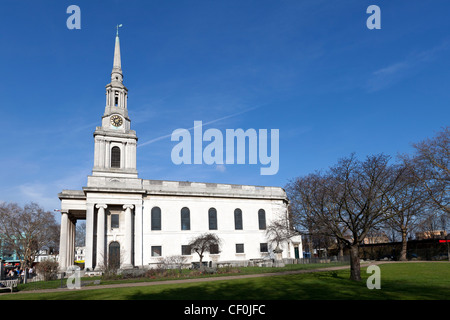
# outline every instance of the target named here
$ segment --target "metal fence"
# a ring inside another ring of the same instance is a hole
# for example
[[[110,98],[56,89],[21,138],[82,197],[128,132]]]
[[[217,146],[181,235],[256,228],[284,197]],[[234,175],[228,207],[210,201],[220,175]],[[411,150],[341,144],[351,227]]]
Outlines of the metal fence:
[[[334,264],[341,263],[345,264],[350,262],[350,257],[348,256],[331,256],[329,257],[312,257],[296,259],[283,259],[286,264]]]

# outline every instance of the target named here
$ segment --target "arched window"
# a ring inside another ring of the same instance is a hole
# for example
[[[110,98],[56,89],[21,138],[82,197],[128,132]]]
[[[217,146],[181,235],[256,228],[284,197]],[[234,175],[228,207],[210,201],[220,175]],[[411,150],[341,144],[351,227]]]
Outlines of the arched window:
[[[260,209],[258,212],[258,216],[259,228],[261,230],[265,230],[266,228],[266,218],[265,211],[264,209]]]
[[[217,230],[217,212],[215,208],[210,208],[208,212],[209,226],[209,230]]]
[[[111,149],[111,168],[120,168],[120,164],[121,152],[119,147],[115,146]]]
[[[114,241],[109,244],[109,252],[108,267],[115,269],[118,269],[120,266],[120,246],[119,242],[115,241]]]
[[[151,230],[161,230],[161,209],[158,207],[153,207],[151,211]]]
[[[187,207],[183,207],[181,210],[181,230],[190,230],[190,212],[188,208]]]
[[[237,230],[242,230],[243,228],[242,213],[241,209],[237,208],[234,212],[235,228]]]

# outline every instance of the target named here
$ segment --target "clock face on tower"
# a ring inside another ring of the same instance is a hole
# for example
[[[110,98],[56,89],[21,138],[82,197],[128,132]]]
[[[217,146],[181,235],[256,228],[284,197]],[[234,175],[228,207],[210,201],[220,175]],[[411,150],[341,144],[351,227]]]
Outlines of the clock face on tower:
[[[118,115],[113,115],[110,119],[111,124],[116,127],[120,127],[123,123],[123,118]]]

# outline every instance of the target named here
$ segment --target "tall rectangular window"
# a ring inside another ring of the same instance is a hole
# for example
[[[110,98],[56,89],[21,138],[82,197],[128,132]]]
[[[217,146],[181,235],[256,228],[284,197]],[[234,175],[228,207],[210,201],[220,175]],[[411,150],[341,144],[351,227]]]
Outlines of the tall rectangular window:
[[[235,226],[235,230],[242,230],[243,228],[242,213],[241,209],[235,209],[234,214]]]
[[[209,230],[217,230],[217,212],[215,208],[210,208],[208,212],[209,226]]]
[[[190,230],[190,210],[186,207],[185,207],[181,209],[181,230]]]
[[[121,152],[120,148],[116,146],[114,146],[111,150],[111,168],[120,168],[120,164]]]
[[[117,214],[112,214],[111,217],[111,229],[119,228],[119,215]]]
[[[111,228],[119,228],[119,214],[111,214]]]
[[[259,229],[261,230],[265,230],[266,228],[266,218],[265,211],[264,209],[260,209],[258,212]]]
[[[151,230],[161,230],[161,209],[158,207],[153,207],[151,211]]]

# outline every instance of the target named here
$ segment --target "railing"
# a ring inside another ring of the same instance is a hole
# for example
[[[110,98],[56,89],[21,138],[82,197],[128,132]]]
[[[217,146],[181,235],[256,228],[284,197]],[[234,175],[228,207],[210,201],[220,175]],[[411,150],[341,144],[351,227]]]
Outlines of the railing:
[[[331,256],[329,257],[320,257],[322,258],[314,257],[310,258],[290,259],[284,259],[286,264],[307,264],[338,263],[349,263],[350,261],[350,257],[348,256],[340,256],[342,257],[335,256]],[[285,260],[293,260],[289,262]]]

